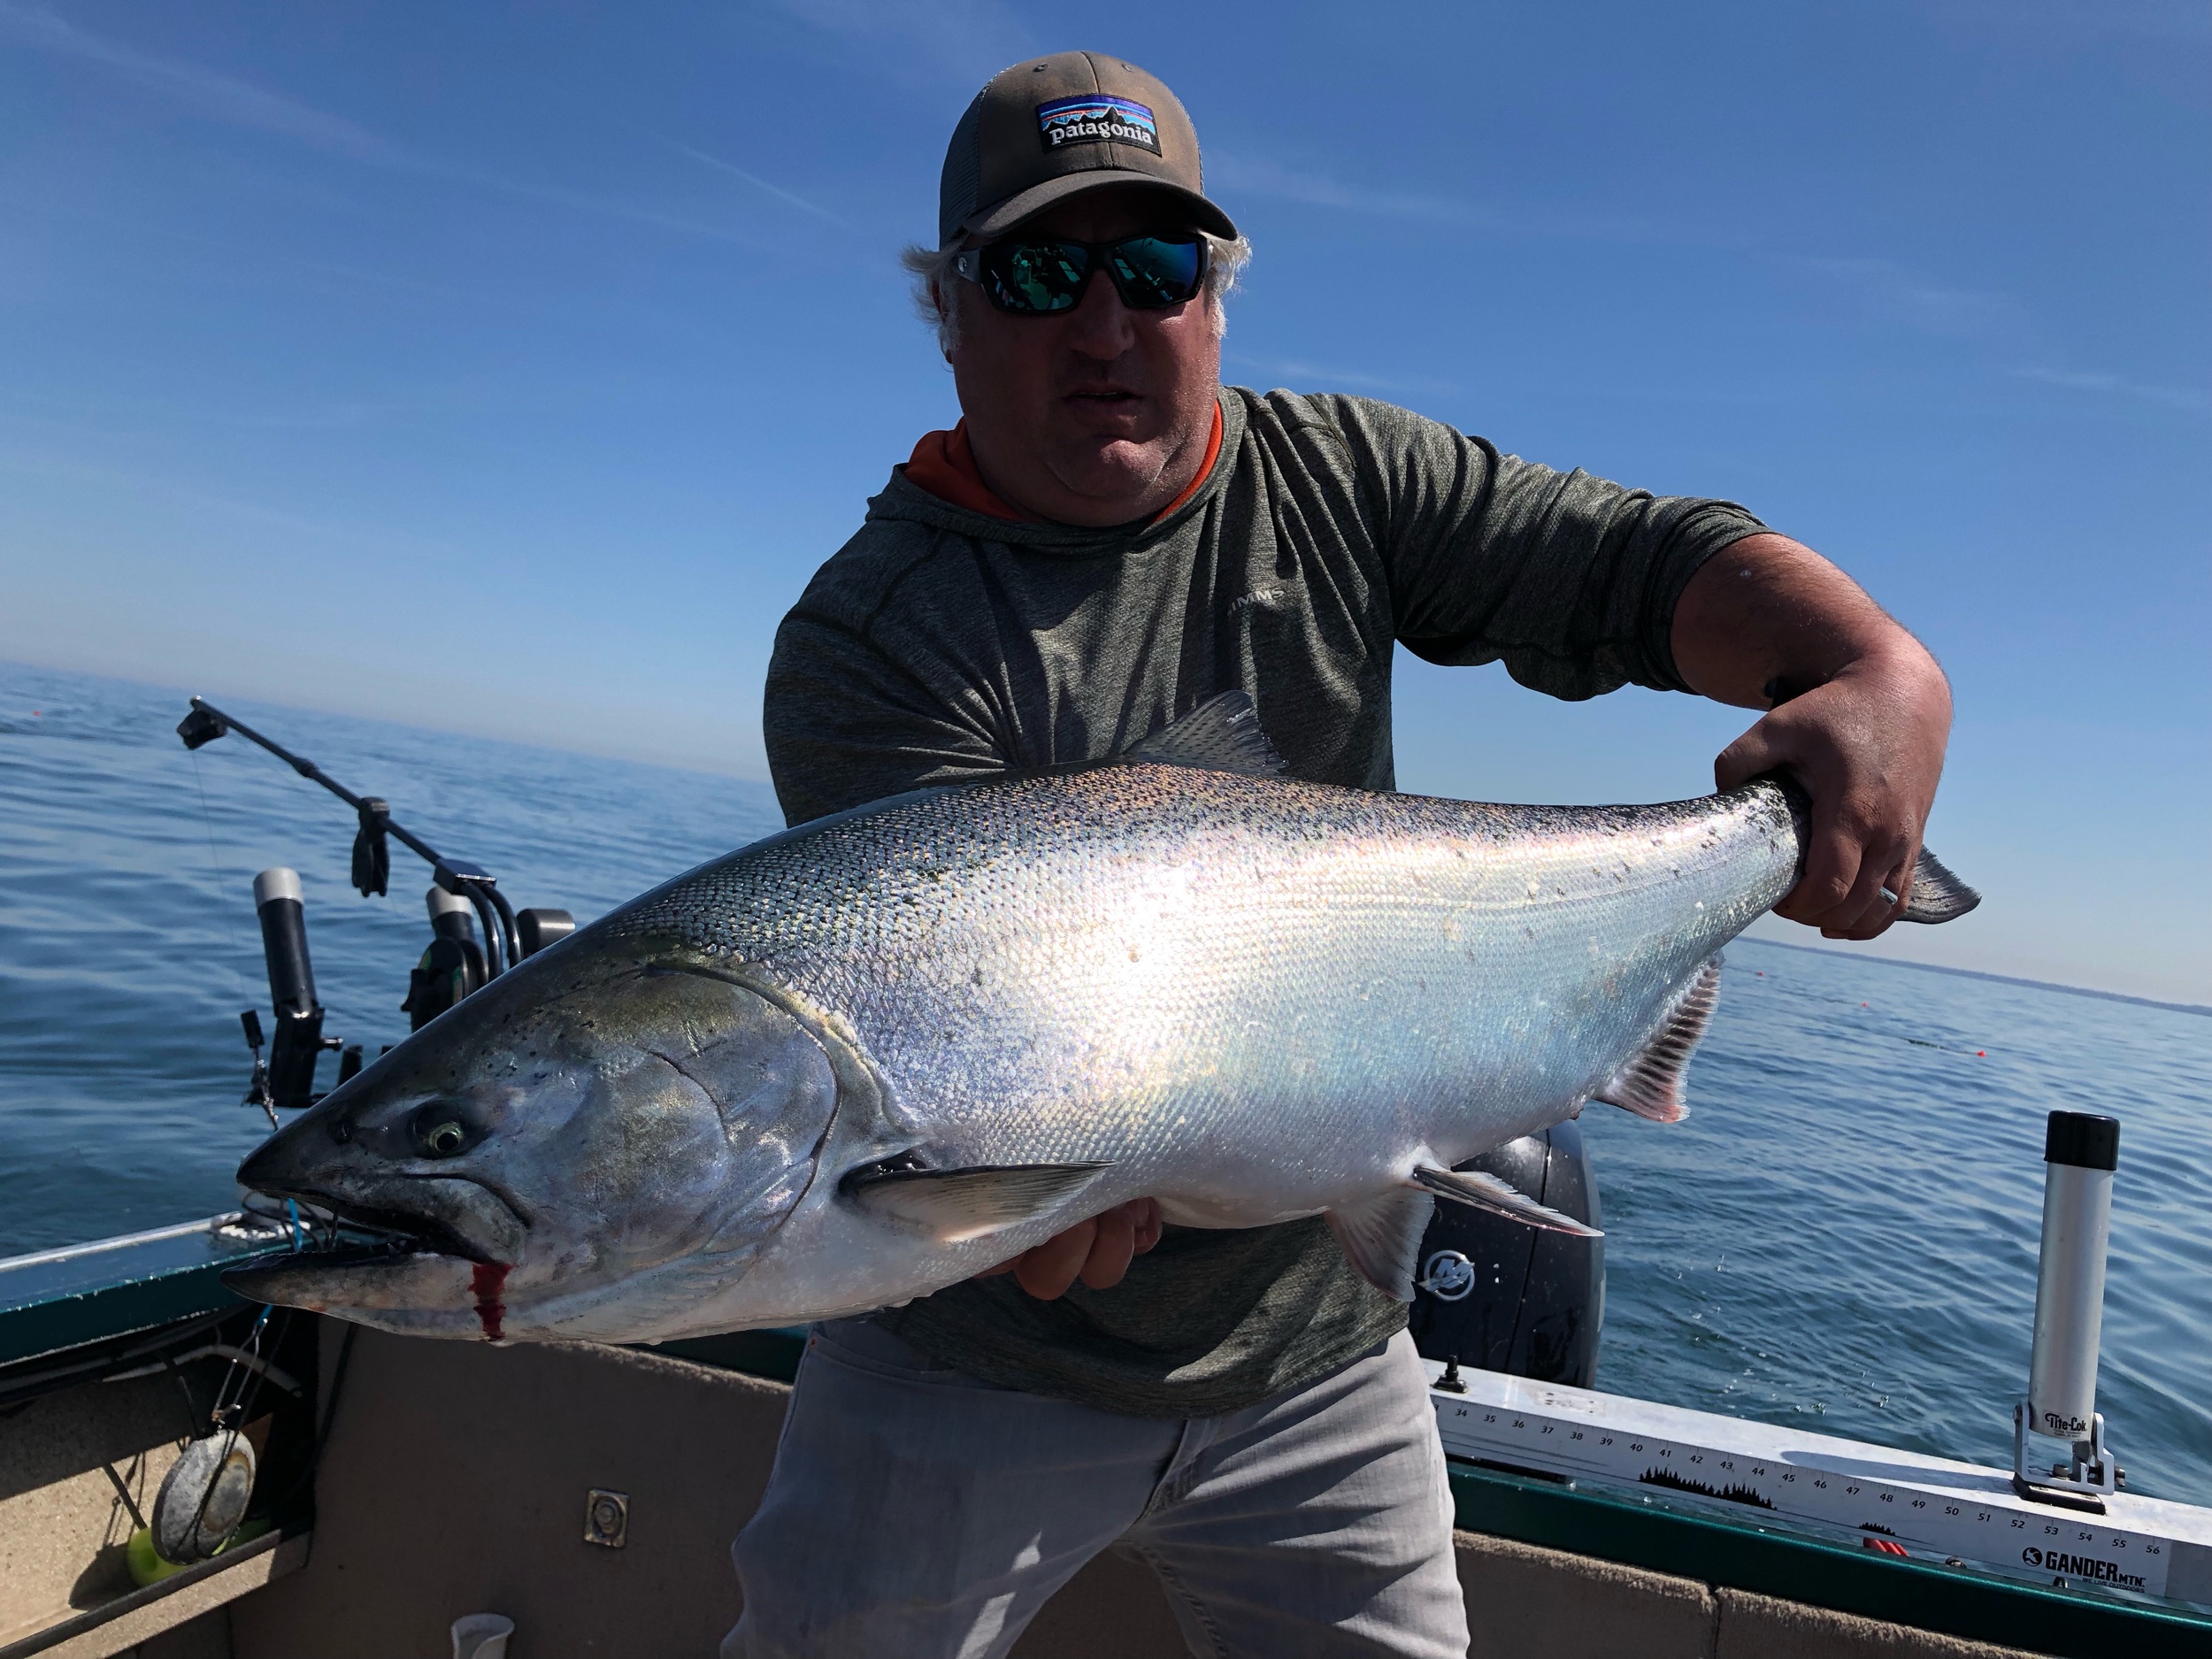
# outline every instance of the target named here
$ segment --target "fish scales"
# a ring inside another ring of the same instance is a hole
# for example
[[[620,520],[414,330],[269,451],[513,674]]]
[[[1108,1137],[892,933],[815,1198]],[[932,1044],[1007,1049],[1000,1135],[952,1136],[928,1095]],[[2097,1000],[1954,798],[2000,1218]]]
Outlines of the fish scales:
[[[957,1137],[977,1163],[1110,1158],[1139,1187],[1173,1160],[1241,1159],[1240,1121],[1263,1111],[1275,1159],[1325,1184],[1340,1138],[1356,1133],[1395,1155],[1422,1142],[1462,1159],[1525,1131],[1468,1099],[1471,1079],[1528,1112],[1564,1112],[1604,1080],[1684,977],[1786,891],[1797,856],[1794,829],[1777,792],[1716,812],[1708,803],[1634,809],[1502,808],[1141,764],[936,795],[736,857],[621,918],[623,932],[678,931],[692,944],[753,965],[847,1020],[919,1124]],[[1228,1225],[1248,1225],[1322,1208],[1310,1188],[1254,1204],[1214,1201]]]
[[[1679,1071],[1710,1004],[1713,953],[1786,892],[1801,857],[1804,803],[1768,781],[1696,801],[1635,807],[1500,806],[1361,791],[1179,763],[1154,741],[1135,757],[1078,772],[916,793],[769,838],[666,884],[520,965],[376,1062],[250,1159],[240,1179],[394,1229],[403,1242],[357,1260],[296,1260],[240,1273],[245,1292],[425,1334],[643,1340],[858,1313],[942,1288],[1125,1199],[1151,1196],[1180,1225],[1246,1227],[1325,1212],[1363,1273],[1402,1295],[1430,1191],[1571,1226],[1521,1194],[1455,1190],[1449,1167],[1571,1115],[1599,1094],[1653,1117],[1679,1116]],[[1249,706],[1223,698],[1171,730],[1233,751]],[[507,1270],[491,1316],[470,1291],[484,1264]]]

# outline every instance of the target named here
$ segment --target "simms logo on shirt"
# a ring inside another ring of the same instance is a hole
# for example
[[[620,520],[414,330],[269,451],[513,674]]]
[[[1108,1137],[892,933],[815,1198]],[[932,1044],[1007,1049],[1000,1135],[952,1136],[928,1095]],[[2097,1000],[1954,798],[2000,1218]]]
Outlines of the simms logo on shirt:
[[[1132,100],[1105,94],[1060,99],[1036,106],[1042,148],[1048,152],[1071,143],[1111,141],[1141,146],[1156,155],[1161,154],[1153,110]]]

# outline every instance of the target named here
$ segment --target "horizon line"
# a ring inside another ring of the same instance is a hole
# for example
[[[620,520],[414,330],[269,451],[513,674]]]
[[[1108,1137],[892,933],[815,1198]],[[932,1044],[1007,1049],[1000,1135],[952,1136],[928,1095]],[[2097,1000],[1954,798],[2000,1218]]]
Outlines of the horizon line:
[[[1758,945],[1857,961],[1870,961],[1890,965],[2056,992],[2212,1018],[2212,1005],[2166,1001],[2131,994],[1878,955],[1857,953],[1758,937],[1740,937],[1732,942]]]

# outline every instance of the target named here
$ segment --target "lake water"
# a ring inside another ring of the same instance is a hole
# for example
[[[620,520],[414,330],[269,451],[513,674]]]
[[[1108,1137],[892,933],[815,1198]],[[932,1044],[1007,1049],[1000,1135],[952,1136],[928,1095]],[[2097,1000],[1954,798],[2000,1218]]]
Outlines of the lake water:
[[[1584,1116],[1606,1210],[1609,1288],[1598,1385],[1609,1390],[2002,1465],[2009,1461],[2009,1403],[2024,1383],[2033,1302],[2044,1113],[2056,1107],[2113,1113],[2124,1121],[2099,1402],[2134,1490],[2212,1504],[2212,1018],[1944,973],[1844,954],[1742,941],[1731,948],[1719,1015],[1691,1071],[1692,1116],[1667,1127],[1596,1107]],[[233,1205],[232,1168],[266,1131],[261,1113],[239,1103],[250,1067],[237,1011],[268,1002],[250,883],[268,864],[300,870],[326,1033],[375,1048],[403,1036],[406,972],[426,941],[424,865],[395,843],[391,898],[362,901],[346,882],[353,817],[341,803],[234,735],[189,755],[173,734],[186,694],[0,664],[0,1256],[185,1220]],[[757,784],[240,702],[224,706],[360,792],[387,796],[397,819],[442,851],[491,869],[516,905],[563,905],[584,921],[661,879],[780,826],[769,791]]]

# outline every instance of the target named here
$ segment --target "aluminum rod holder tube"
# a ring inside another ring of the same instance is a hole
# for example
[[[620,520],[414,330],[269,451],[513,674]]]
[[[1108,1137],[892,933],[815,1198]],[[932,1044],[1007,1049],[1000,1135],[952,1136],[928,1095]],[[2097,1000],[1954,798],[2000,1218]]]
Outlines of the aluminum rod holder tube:
[[[2114,1118],[2068,1111],[2049,1113],[2046,1148],[2047,1177],[2028,1401],[2030,1425],[2036,1432],[2079,1443],[2089,1440],[2096,1417],[2095,1399],[2111,1200],[2120,1125]]]
[[[468,900],[434,885],[426,892],[426,902],[434,932],[441,936],[468,940],[473,943],[477,938],[473,908]]]
[[[288,1011],[296,1015],[313,1007],[316,1001],[303,920],[303,889],[298,874],[289,868],[274,867],[262,871],[253,880],[254,901],[262,933],[273,1006],[280,1023]]]
[[[269,1064],[269,1089],[276,1106],[296,1109],[310,1104],[314,1097],[315,1065],[324,1044],[320,1031],[325,1012],[317,1002],[303,917],[303,890],[296,872],[274,866],[257,875],[253,891],[264,944],[274,1019]]]

